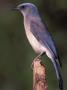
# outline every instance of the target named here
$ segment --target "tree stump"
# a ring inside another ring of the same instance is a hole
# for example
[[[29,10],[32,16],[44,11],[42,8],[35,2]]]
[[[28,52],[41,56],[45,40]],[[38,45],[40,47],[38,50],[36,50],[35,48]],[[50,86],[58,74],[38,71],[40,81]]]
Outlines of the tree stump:
[[[39,59],[35,60],[33,60],[33,90],[48,90],[48,87],[46,79],[46,74],[45,65],[41,63],[43,62]]]

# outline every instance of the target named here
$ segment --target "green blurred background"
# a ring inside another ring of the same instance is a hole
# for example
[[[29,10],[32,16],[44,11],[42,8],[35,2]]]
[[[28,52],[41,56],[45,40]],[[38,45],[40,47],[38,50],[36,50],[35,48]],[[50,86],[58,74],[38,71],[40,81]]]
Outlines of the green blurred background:
[[[28,42],[26,37],[25,34],[23,23],[23,18],[21,14],[22,13],[12,11],[11,8],[15,7],[19,4],[25,2],[31,2],[35,4],[38,8],[43,21],[43,22],[47,24],[48,28],[52,35],[55,41],[56,45],[57,46],[60,57],[62,64],[62,72],[64,83],[64,90],[67,90],[67,84],[66,86],[67,80],[67,46],[67,0],[0,0],[0,90],[32,90],[32,73],[31,64],[33,59],[36,55],[34,51],[32,49]],[[51,62],[45,54],[44,57],[42,59],[46,66],[47,78],[48,86],[48,90],[59,90],[55,72],[53,66]]]

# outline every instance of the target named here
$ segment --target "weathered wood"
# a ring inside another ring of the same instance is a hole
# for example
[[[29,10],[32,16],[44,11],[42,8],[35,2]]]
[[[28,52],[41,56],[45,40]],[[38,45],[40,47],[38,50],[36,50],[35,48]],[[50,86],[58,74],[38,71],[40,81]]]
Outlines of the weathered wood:
[[[33,62],[33,90],[48,90],[48,87],[46,79],[46,75],[45,66],[43,65],[41,60],[39,59],[35,60]]]

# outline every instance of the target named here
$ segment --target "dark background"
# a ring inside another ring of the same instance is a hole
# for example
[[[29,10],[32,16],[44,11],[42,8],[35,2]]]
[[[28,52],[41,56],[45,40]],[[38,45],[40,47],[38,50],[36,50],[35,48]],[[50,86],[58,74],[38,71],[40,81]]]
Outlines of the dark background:
[[[47,24],[48,28],[52,35],[55,41],[57,47],[61,62],[62,62],[62,72],[64,83],[64,90],[67,90],[67,59],[66,61],[67,57],[67,0],[0,0],[0,90],[32,90],[32,73],[31,64],[33,59],[36,55],[34,51],[33,51],[26,38],[23,23],[23,18],[21,14],[21,13],[15,11],[15,12],[10,9],[14,7],[15,7],[19,4],[25,2],[31,2],[35,4],[38,8],[43,21],[43,22]],[[48,86],[48,90],[59,90],[55,72],[53,66],[51,62],[45,54],[42,59],[46,66],[47,78]]]

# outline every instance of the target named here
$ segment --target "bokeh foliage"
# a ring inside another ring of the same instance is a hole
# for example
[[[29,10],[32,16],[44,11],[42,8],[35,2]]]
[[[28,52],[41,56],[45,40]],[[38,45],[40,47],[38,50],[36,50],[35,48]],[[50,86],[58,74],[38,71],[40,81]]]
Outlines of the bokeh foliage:
[[[17,6],[15,5],[17,5],[24,2],[31,2],[35,4],[38,8],[43,21],[43,22],[47,24],[48,28],[52,35],[55,41],[56,45],[57,46],[60,57],[62,64],[62,73],[64,81],[64,90],[66,90],[67,88],[67,84],[66,86],[67,80],[67,70],[66,72],[67,64],[67,44],[67,0],[0,0],[0,90],[31,90],[32,88],[32,75],[31,64],[33,59],[36,55],[35,53],[30,46],[26,38],[23,23],[23,19],[22,15],[18,12],[15,12],[10,9]],[[59,90],[56,77],[55,72],[53,68],[53,66],[49,59],[48,59],[46,55],[42,58],[46,66],[47,74],[48,88],[48,90]]]

